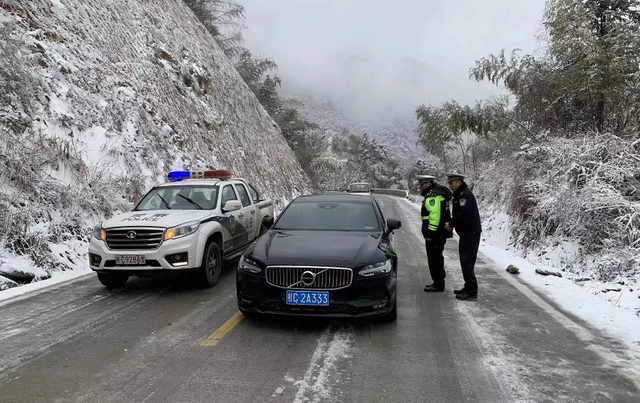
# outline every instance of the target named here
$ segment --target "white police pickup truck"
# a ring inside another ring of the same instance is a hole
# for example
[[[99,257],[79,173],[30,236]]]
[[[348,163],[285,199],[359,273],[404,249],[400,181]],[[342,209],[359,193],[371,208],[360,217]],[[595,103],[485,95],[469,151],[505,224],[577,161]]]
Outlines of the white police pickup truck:
[[[240,256],[247,246],[266,230],[265,222],[274,218],[273,204],[269,201],[260,200],[258,192],[242,179],[232,179],[230,171],[224,170],[190,172],[182,171],[168,173],[169,182],[152,188],[131,211],[117,216],[95,227],[89,246],[89,262],[102,284],[108,287],[122,287],[129,277],[171,271],[195,271],[204,286],[212,287],[218,282],[222,269],[222,262]]]

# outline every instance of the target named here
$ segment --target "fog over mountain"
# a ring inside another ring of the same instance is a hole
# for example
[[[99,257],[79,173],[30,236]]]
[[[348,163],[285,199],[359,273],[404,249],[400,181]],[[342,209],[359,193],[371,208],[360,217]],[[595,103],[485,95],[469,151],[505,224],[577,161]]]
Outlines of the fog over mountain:
[[[247,46],[256,54],[273,58],[279,65],[278,73],[284,80],[283,90],[307,103],[305,114],[338,119],[327,126],[338,126],[341,121],[357,132],[368,132],[383,142],[389,131],[399,131],[400,139],[394,136],[387,142],[400,143],[406,148],[415,148],[415,108],[422,103],[438,104],[454,98],[462,102],[472,103],[499,93],[498,89],[486,83],[480,84],[468,80],[468,71],[480,57],[506,49],[522,48],[524,52],[534,52],[537,46],[535,38],[543,11],[544,0],[515,1],[511,0],[492,0],[481,2],[470,0],[453,0],[445,2],[432,0],[400,0],[392,2],[377,0],[241,0],[246,7],[247,27],[244,33]]]

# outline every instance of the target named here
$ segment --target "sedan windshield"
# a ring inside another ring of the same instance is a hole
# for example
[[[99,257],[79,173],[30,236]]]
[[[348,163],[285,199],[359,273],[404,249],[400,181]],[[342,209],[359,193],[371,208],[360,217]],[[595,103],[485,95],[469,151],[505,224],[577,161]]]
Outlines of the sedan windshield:
[[[363,184],[357,184],[355,185],[351,185],[350,190],[351,193],[368,193],[370,192],[370,188],[369,185]]]
[[[152,189],[137,206],[136,211],[165,210],[210,210],[216,207],[218,188],[214,186],[171,186],[169,187],[163,187]]]
[[[379,222],[372,203],[351,202],[339,201],[329,201],[317,202],[295,201],[289,206],[281,216],[276,224],[277,229],[296,230],[315,230],[338,231],[379,231],[380,227]]]

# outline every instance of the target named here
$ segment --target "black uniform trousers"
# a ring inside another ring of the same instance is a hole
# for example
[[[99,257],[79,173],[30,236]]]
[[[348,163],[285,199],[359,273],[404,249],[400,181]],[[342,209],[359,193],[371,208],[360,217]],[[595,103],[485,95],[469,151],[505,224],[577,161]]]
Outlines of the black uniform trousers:
[[[477,257],[480,241],[480,234],[468,234],[470,235],[460,236],[459,245],[459,252],[460,260],[464,281],[465,282],[464,289],[468,295],[477,295],[478,287],[474,269]]]
[[[434,239],[430,241],[425,241],[429,268],[434,287],[440,289],[444,289],[445,285],[445,279],[446,275],[444,267],[444,258],[443,253],[446,241],[446,239]]]

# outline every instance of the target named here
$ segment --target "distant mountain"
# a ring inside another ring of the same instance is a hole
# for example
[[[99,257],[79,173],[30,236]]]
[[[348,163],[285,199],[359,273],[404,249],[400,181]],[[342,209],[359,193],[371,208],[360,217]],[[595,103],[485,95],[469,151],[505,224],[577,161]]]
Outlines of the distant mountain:
[[[381,143],[389,145],[392,150],[408,159],[414,160],[424,156],[425,152],[417,144],[417,123],[414,112],[417,106],[425,102],[438,103],[447,100],[448,84],[432,78],[441,75],[428,65],[415,59],[405,58],[388,61],[342,53],[329,55],[324,62],[302,73],[285,71],[281,73],[285,79],[284,93],[305,103],[302,113],[309,119],[328,129],[329,133],[340,133],[344,128],[358,134],[366,133]],[[308,76],[314,76],[315,80],[307,80]]]

